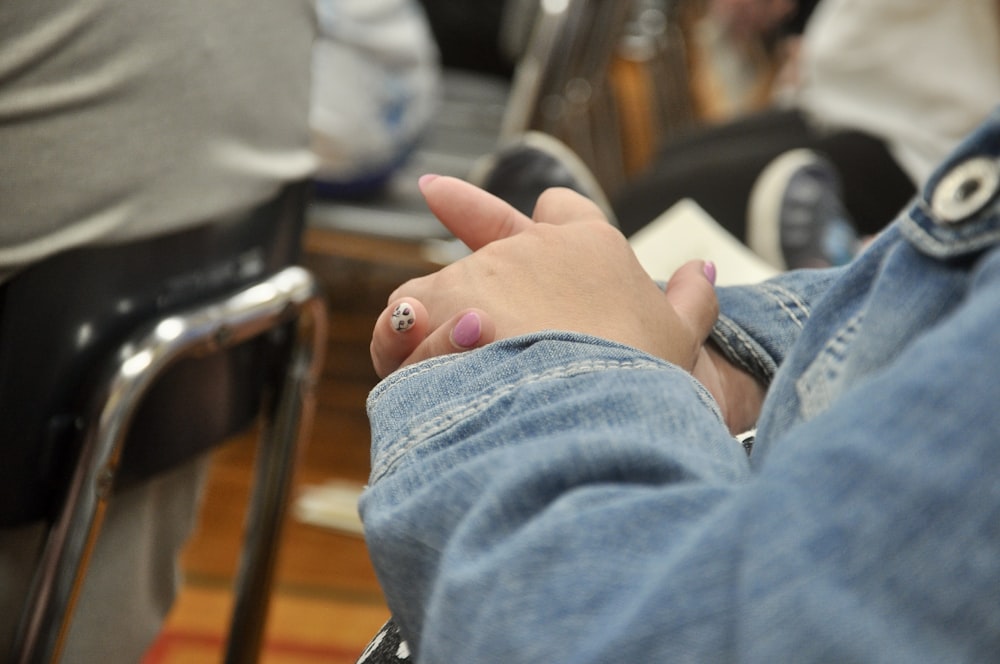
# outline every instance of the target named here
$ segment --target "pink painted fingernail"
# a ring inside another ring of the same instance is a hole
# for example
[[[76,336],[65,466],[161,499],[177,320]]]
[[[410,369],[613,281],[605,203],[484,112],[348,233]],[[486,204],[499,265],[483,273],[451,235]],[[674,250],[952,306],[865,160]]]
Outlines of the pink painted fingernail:
[[[421,176],[418,180],[418,187],[422,190],[430,183],[439,178],[441,176],[434,174],[426,174]]]
[[[478,341],[481,335],[481,321],[479,315],[474,312],[469,312],[460,319],[452,331],[451,338],[454,344],[461,348],[470,348]]]
[[[711,261],[706,261],[703,267],[703,271],[705,276],[713,286],[716,282],[717,276],[717,269],[715,264]]]
[[[405,332],[412,328],[415,323],[415,312],[413,306],[406,302],[403,302],[396,306],[391,316],[391,324],[395,332]]]

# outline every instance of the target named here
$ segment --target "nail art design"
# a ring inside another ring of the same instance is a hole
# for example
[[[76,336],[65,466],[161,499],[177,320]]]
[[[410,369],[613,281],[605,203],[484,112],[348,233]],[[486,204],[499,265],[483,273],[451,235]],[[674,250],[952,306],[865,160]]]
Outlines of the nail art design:
[[[396,306],[391,317],[393,329],[398,332],[404,332],[409,330],[415,323],[415,316],[413,308],[410,304],[404,302]]]

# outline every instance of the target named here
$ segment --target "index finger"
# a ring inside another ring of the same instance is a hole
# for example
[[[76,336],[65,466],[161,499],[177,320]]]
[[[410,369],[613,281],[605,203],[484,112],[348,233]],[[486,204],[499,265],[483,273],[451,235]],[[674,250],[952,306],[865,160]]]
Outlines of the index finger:
[[[532,220],[501,199],[463,180],[448,176],[424,175],[419,180],[420,189],[430,209],[447,229],[474,251],[494,241],[513,236],[534,224]]]

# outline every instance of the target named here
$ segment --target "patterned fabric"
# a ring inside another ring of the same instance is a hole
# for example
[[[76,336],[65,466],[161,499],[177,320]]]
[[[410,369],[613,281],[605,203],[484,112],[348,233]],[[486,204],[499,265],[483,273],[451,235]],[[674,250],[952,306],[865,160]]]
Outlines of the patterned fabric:
[[[358,660],[357,664],[393,664],[401,662],[411,662],[410,653],[407,643],[403,639],[395,622],[391,618],[383,626],[367,647]]]

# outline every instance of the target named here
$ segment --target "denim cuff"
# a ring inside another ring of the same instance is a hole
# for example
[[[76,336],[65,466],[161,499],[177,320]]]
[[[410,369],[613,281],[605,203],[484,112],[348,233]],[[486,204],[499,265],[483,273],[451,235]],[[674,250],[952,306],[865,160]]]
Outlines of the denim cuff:
[[[842,272],[842,267],[828,270],[804,270],[785,273],[761,283],[744,286],[722,287],[717,290],[720,306],[720,316],[709,337],[730,361],[749,372],[763,384],[768,385],[810,316],[814,304]]]
[[[669,363],[631,347],[583,334],[558,331],[545,331],[496,342],[475,350],[435,358],[406,367],[384,379],[369,395],[367,407],[372,429],[372,484],[390,473],[416,450],[439,444],[448,445],[463,438],[463,428],[475,421],[481,430],[493,425],[491,419],[501,413],[509,419],[504,426],[516,429],[517,415],[498,404],[544,393],[547,400],[564,389],[579,390],[577,378],[600,375],[606,387],[626,383],[634,387],[655,381],[655,387],[639,388],[658,401],[668,398],[668,393],[687,394],[684,398],[711,412],[718,423],[725,422],[717,404],[707,389],[687,372]],[[620,416],[621,411],[602,404],[609,412],[602,414],[596,406],[592,414],[597,419]],[[595,397],[597,393],[577,394],[580,399]]]

